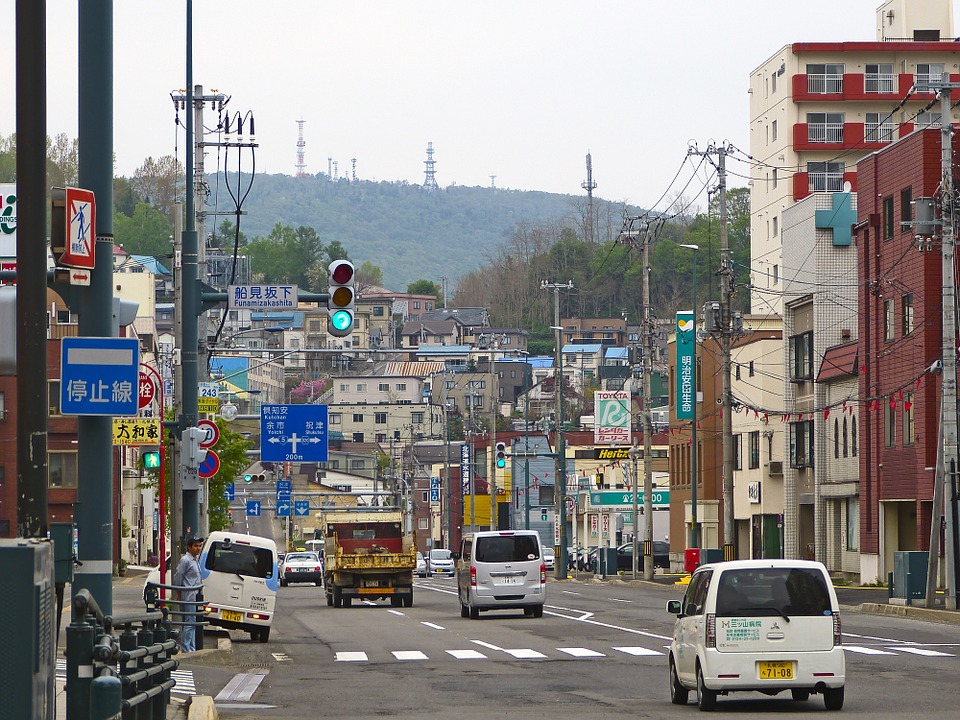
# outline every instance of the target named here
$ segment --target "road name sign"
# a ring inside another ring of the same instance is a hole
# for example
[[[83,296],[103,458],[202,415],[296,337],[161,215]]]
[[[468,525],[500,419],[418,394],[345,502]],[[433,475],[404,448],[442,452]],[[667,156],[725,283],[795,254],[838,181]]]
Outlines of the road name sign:
[[[294,285],[231,285],[228,289],[228,309],[295,309],[298,305],[298,286]]]
[[[328,409],[326,405],[306,404],[295,405],[261,405],[261,461],[284,462],[326,462],[328,458],[328,438],[327,429]]]
[[[116,338],[66,337],[61,340],[61,387],[60,410],[63,415],[134,416],[138,413],[139,363],[139,344],[136,338]]]

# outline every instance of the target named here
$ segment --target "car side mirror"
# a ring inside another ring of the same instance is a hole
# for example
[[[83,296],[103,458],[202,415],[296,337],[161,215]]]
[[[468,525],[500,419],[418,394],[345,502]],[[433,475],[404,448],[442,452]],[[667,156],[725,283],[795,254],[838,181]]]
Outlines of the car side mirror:
[[[669,613],[676,615],[680,615],[682,610],[681,601],[677,600],[671,600],[667,602],[666,609]]]
[[[459,560],[461,556],[462,555],[458,552],[451,552],[451,558],[454,560]]]

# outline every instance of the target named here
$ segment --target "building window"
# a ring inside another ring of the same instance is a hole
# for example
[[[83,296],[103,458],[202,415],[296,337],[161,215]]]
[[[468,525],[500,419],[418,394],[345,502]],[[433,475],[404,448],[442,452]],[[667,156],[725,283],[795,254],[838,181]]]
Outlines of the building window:
[[[373,309],[373,317],[381,317],[385,316],[385,308],[382,306],[375,306]]]
[[[350,464],[351,468],[355,470],[364,469],[365,465],[365,459],[352,459]]]
[[[749,368],[748,373],[749,377],[754,377],[755,375],[754,362],[752,359],[749,363]]]
[[[894,302],[892,299],[884,300],[884,341],[892,341],[894,338]]]
[[[843,422],[843,433],[842,442],[843,456],[844,458],[848,457],[849,453],[848,442],[848,424],[847,419],[848,418],[844,417]]]
[[[885,447],[893,447],[896,440],[896,426],[895,401],[891,398],[883,398],[884,408],[884,441]]]
[[[48,402],[49,416],[58,416],[61,414],[60,409],[60,394],[61,388],[59,380],[53,380],[48,382]]]
[[[811,331],[790,337],[790,351],[792,370],[791,381],[809,380],[813,378],[813,349],[812,344],[813,334]]]
[[[903,418],[903,444],[906,446],[915,444],[915,428],[914,397],[914,393],[904,393]]]
[[[356,423],[362,423],[363,421],[363,414],[359,413],[354,413],[353,416],[353,422]]]
[[[900,215],[901,225],[901,233],[907,233],[912,232],[912,227],[906,223],[911,223],[913,218],[912,195],[912,188],[901,189],[900,198],[901,211]]]
[[[340,392],[347,392],[348,390],[348,385],[344,383],[340,383],[339,388]]]
[[[390,388],[389,383],[379,383],[378,386],[378,391],[383,392],[389,392]]]
[[[931,92],[935,91],[930,87],[931,83],[939,84],[942,80],[942,76],[944,72],[944,63],[918,63],[914,83],[916,91],[921,92]]]
[[[748,437],[749,445],[749,469],[757,469],[760,465],[760,431],[754,431],[749,433]]]
[[[340,425],[342,422],[342,415],[339,413],[331,413],[329,416],[329,425]]]
[[[387,412],[375,412],[375,424],[387,424]]]
[[[396,387],[396,390],[402,392],[407,390],[407,386],[406,383],[397,383],[395,387]]]
[[[57,452],[48,452],[48,487],[54,487],[77,488],[77,452]]]
[[[858,442],[857,421],[855,417],[851,421],[851,456],[856,457],[858,453]]]
[[[846,523],[845,527],[846,533],[846,550],[855,551],[859,549],[859,503],[857,497],[851,497],[846,499]]]
[[[807,162],[808,186],[809,192],[841,192],[843,187],[843,174],[846,165],[842,162]]]
[[[809,420],[790,424],[790,459],[791,467],[798,468],[813,467],[814,457],[813,421]]]
[[[0,421],[5,420],[5,402],[4,393],[0,391]]]
[[[357,392],[366,392],[367,390],[367,384],[365,383],[357,383],[356,388]]]
[[[734,470],[742,470],[742,434],[737,434],[732,437],[733,459],[733,466]]]
[[[420,530],[424,531],[428,530],[428,518],[418,518],[418,524]]]
[[[937,111],[925,111],[917,114],[915,122],[916,126],[916,129],[935,128],[939,128],[941,125],[941,113]]]
[[[843,93],[843,82],[844,64],[832,64],[807,64],[806,68],[807,74],[808,94],[824,94]]]
[[[914,329],[914,320],[913,297],[913,293],[909,293],[902,296],[902,334],[905,336],[911,334]]]
[[[778,76],[776,72],[773,72],[770,77],[771,83],[771,93],[775,94],[777,89],[777,78]]]
[[[386,434],[384,433],[376,433],[375,437],[375,441],[378,443],[385,443],[386,441]]]
[[[883,240],[891,240],[894,235],[894,203],[893,196],[883,197],[882,208]]]
[[[773,237],[777,237],[779,233],[779,219],[775,216],[772,220]]]
[[[771,124],[771,137],[772,141],[776,141],[778,137],[778,120],[773,120]],[[776,186],[776,169],[774,169],[774,176],[775,182],[774,186]]]
[[[890,94],[895,92],[894,84],[893,65],[889,63],[884,63],[880,64],[866,64],[865,69],[865,93]]]
[[[889,113],[869,112],[865,114],[865,142],[888,143],[893,142],[896,125],[890,119],[891,117]]]
[[[429,490],[425,490],[421,491],[421,502],[426,505],[426,504],[430,502],[429,494]]]
[[[420,309],[421,305],[420,301],[414,301],[413,304],[414,309]]]
[[[424,421],[424,412],[413,412],[411,415],[411,422],[415,424],[422,424]]]
[[[773,264],[773,280],[772,284],[777,285],[779,281],[779,268],[778,264]]]
[[[735,369],[735,379],[740,381],[741,377],[741,366],[738,364],[736,364]]]
[[[771,177],[772,183],[772,187],[775,189],[778,185],[778,168],[773,168]]]
[[[843,143],[844,113],[806,113],[806,119],[808,130],[808,143]]]
[[[835,418],[834,425],[834,458],[840,458],[840,437],[839,420]]]

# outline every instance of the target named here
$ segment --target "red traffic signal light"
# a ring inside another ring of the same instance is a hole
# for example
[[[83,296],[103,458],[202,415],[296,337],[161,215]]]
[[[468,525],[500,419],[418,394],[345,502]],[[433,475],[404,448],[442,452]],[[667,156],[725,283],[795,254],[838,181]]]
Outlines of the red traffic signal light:
[[[328,267],[328,284],[329,288],[328,309],[328,333],[336,337],[346,337],[352,334],[354,329],[355,299],[355,267],[349,260],[334,260]]]

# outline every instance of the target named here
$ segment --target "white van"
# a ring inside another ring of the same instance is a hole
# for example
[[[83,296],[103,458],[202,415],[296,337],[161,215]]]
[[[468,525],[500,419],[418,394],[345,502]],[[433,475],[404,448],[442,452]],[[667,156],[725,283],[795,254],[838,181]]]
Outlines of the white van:
[[[210,534],[205,543],[199,559],[202,579],[205,619],[212,625],[249,632],[252,639],[264,643],[268,641],[274,612],[279,579],[277,549],[274,540],[247,534],[218,531]]]
[[[686,704],[689,691],[695,689],[700,710],[713,709],[718,695],[736,691],[756,691],[772,696],[789,689],[795,701],[806,701],[812,693],[821,693],[827,710],[841,710],[844,701],[845,665],[838,600],[826,569],[820,562],[795,560],[743,560],[704,565],[695,571],[682,601],[671,600],[666,609],[677,616],[669,652],[670,697],[674,704]]]
[[[453,554],[457,561],[456,570],[461,616],[477,619],[481,610],[502,609],[523,609],[525,616],[542,617],[545,599],[546,575],[539,535],[536,531],[519,530],[515,531],[485,531],[464,535],[459,552]]]

